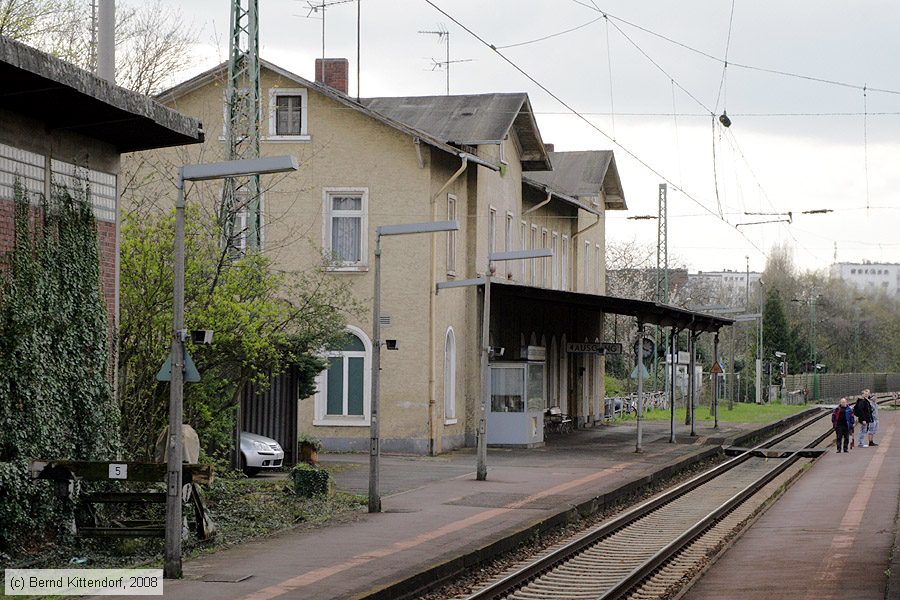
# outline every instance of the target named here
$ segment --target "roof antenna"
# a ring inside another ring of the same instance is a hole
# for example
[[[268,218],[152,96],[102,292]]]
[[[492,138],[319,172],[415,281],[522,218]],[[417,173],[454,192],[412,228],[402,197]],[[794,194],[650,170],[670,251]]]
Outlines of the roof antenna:
[[[436,35],[438,38],[438,42],[444,41],[446,46],[446,60],[440,62],[432,57],[432,71],[438,70],[442,67],[446,69],[446,95],[450,95],[450,63],[470,62],[474,59],[464,59],[450,60],[450,33],[442,23],[438,25],[438,30],[419,30],[418,34],[425,34]]]

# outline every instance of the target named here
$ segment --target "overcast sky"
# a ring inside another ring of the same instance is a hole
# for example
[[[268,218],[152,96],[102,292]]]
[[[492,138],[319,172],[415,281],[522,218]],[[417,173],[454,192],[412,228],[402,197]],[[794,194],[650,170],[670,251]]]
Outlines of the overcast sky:
[[[495,47],[519,44],[585,25],[577,30],[542,41],[500,50],[508,59],[585,117],[586,123],[425,0],[361,0],[362,57],[360,89],[363,96],[444,94],[446,72],[432,70],[433,60],[444,60],[445,46],[435,37],[417,31],[445,29],[450,33],[451,60],[468,61],[451,64],[451,94],[527,91],[544,139],[560,150],[614,149],[630,211],[608,213],[608,241],[638,239],[656,245],[656,221],[625,219],[629,216],[655,214],[660,175],[669,180],[669,254],[695,270],[744,269],[747,255],[752,269],[761,270],[771,245],[787,240],[794,248],[796,263],[804,269],[827,269],[837,248],[838,260],[900,262],[900,134],[899,2],[895,0],[735,0],[724,82],[723,66],[732,5],[726,0],[433,0],[436,5]],[[322,54],[322,21],[311,17],[307,0],[260,0],[260,56],[312,80],[314,59]],[[191,0],[179,3],[184,18],[198,28],[197,64],[180,79],[216,64],[227,55],[230,2],[226,0]],[[351,59],[350,95],[356,95],[356,1],[336,4],[326,10],[325,55]],[[793,212],[792,224],[733,225],[787,217],[750,215],[745,212],[784,213]],[[710,114],[726,110],[733,122],[731,128],[713,127]],[[836,82],[828,83],[745,68],[741,65],[784,72]],[[802,210],[831,209],[831,214],[803,215]]]

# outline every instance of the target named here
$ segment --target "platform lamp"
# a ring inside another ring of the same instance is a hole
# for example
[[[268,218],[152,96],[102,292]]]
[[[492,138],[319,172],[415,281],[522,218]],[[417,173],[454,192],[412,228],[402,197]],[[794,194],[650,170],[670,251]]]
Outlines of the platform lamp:
[[[182,523],[182,444],[184,343],[186,333],[184,329],[185,229],[185,202],[184,181],[198,181],[297,171],[299,167],[294,156],[277,156],[263,158],[185,165],[179,169],[176,181],[177,195],[176,202],[173,317],[173,332],[171,346],[171,372],[167,461],[167,480],[164,577],[169,578],[180,578],[182,574],[181,545]]]
[[[380,400],[380,361],[382,340],[380,331],[381,293],[381,236],[391,236],[459,231],[459,223],[455,220],[379,226],[375,228],[375,240],[373,315],[373,355],[371,367],[370,446],[370,455],[369,464],[370,468],[368,498],[368,512],[373,513],[381,512],[381,501],[379,489],[380,449],[380,429],[379,422]]]

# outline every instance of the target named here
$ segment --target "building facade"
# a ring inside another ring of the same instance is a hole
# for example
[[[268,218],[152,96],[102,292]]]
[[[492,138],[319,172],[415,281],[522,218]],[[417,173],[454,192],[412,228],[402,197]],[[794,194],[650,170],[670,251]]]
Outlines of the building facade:
[[[860,263],[835,263],[830,266],[830,277],[840,279],[855,287],[857,290],[868,293],[883,293],[892,297],[900,297],[900,264],[892,263],[877,263],[866,261]]]
[[[695,290],[704,290],[711,300],[722,302],[729,306],[744,306],[750,296],[751,291],[757,286],[762,274],[758,272],[725,270],[721,271],[701,271],[687,274],[687,284]]]
[[[346,95],[346,60],[329,59],[316,71],[321,81],[312,81],[262,60],[262,155],[290,154],[299,158],[300,172],[275,180],[262,195],[263,249],[281,270],[298,271],[320,266],[323,255],[331,258],[330,275],[347,279],[357,297],[368,306],[372,299],[375,228],[383,225],[457,219],[460,231],[428,235],[399,236],[382,239],[382,338],[396,341],[381,353],[381,420],[382,450],[426,454],[474,444],[481,402],[480,378],[482,286],[437,290],[437,283],[491,276],[490,346],[506,348],[502,360],[515,362],[526,347],[544,347],[545,381],[542,406],[558,405],[585,425],[601,418],[604,365],[600,355],[568,354],[567,342],[600,341],[603,314],[571,304],[565,293],[602,294],[605,289],[605,210],[625,209],[625,201],[612,152],[554,152],[544,144],[526,93],[353,99]],[[345,345],[325,350],[329,368],[319,376],[316,395],[298,401],[297,428],[320,437],[328,450],[367,450],[371,394],[372,326],[370,313],[351,319]],[[223,154],[224,64],[160,94],[162,103],[202,120],[210,133],[203,147],[185,149],[178,157],[160,151],[154,160],[217,161]],[[489,263],[490,252],[551,248],[554,258]],[[528,297],[529,288],[549,291],[540,301]]]

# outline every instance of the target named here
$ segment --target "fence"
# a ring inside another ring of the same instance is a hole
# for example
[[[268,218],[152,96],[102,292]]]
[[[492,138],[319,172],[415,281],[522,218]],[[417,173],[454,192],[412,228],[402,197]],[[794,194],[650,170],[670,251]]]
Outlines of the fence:
[[[874,393],[894,391],[900,391],[900,373],[835,373],[813,374],[802,374],[788,375],[786,379],[787,402],[792,398],[801,404],[804,400],[809,401],[835,401],[844,396],[853,396],[858,394],[864,389],[868,388]]]
[[[612,419],[620,417],[627,413],[635,413],[637,409],[637,394],[633,393],[624,396],[608,397],[605,398],[604,414],[603,419]],[[668,399],[664,392],[659,391],[657,392],[644,392],[644,410],[659,409],[668,409]]]

